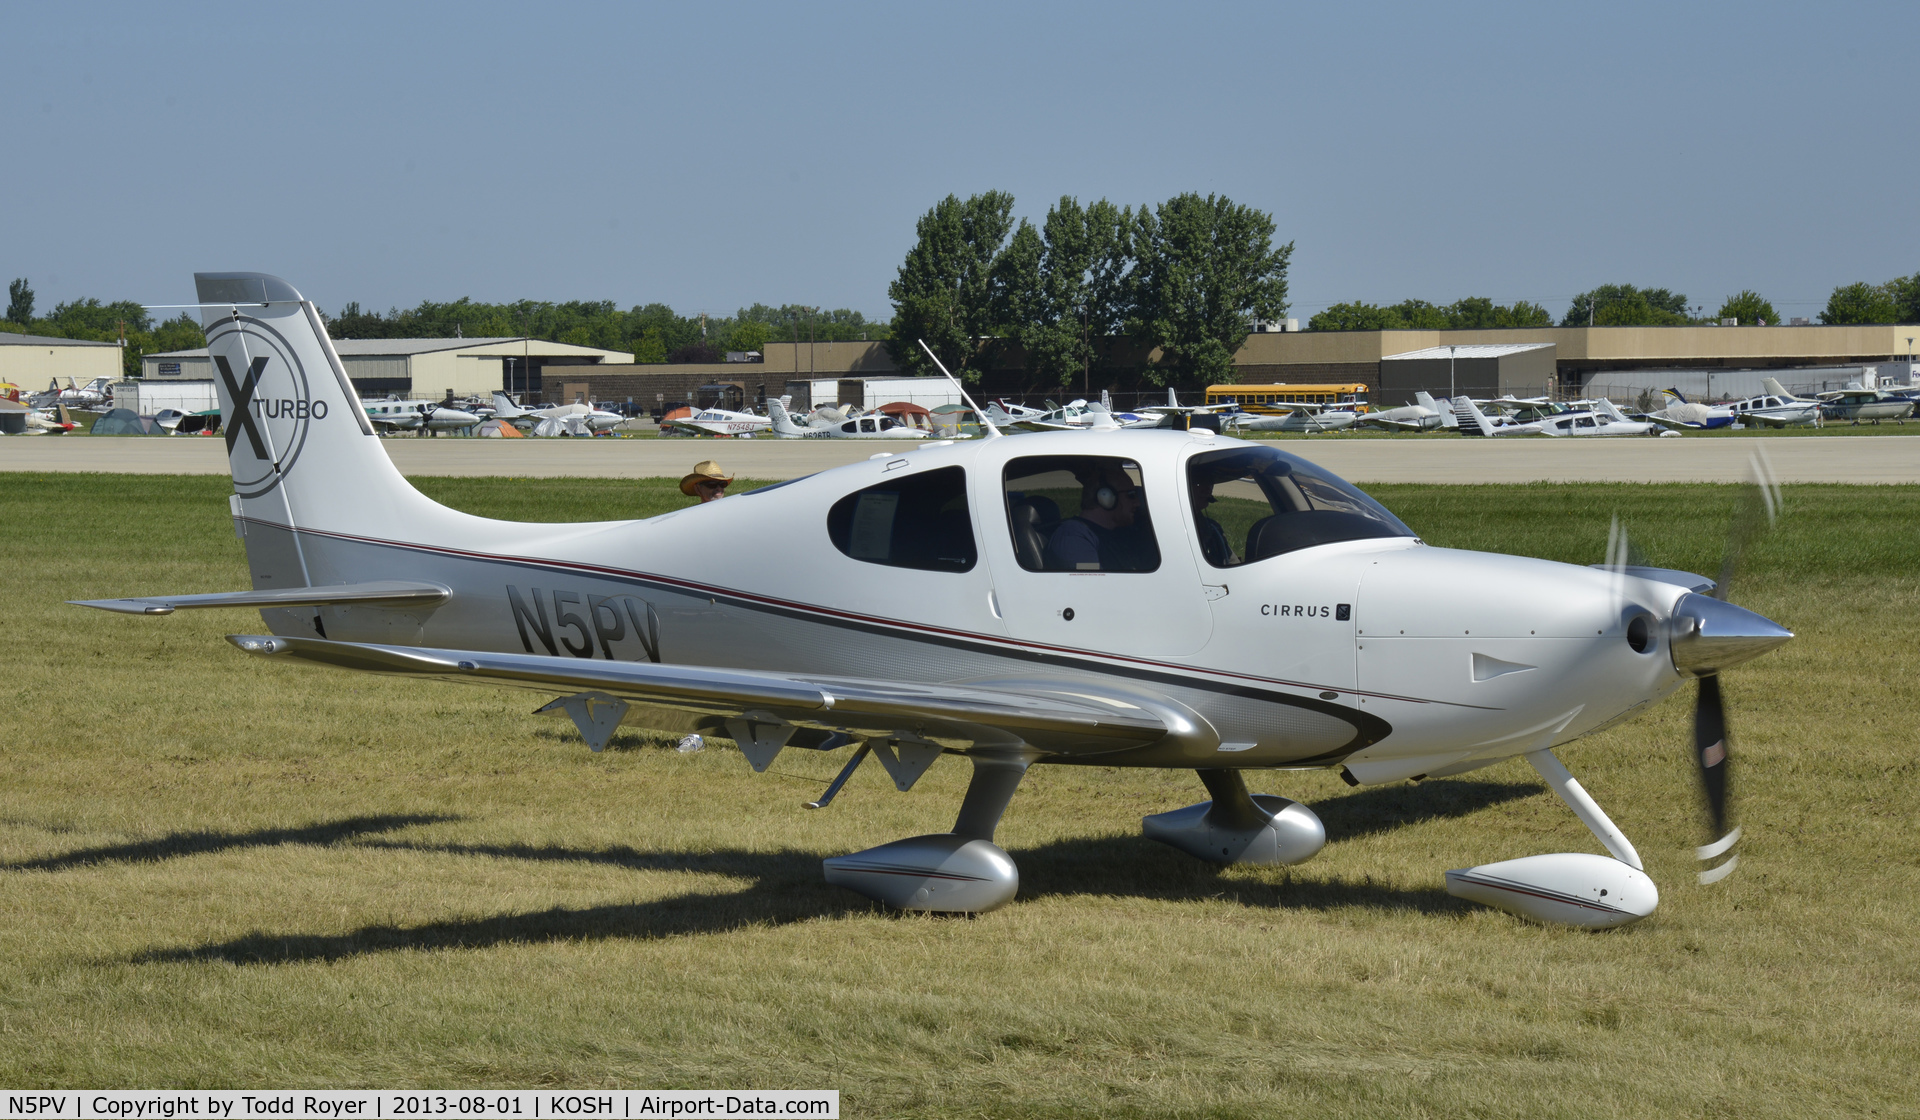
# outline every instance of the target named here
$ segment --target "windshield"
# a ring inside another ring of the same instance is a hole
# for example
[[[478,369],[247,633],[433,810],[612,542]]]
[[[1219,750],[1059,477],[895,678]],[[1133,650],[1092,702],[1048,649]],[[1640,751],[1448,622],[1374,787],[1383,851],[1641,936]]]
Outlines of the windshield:
[[[1267,446],[1246,446],[1196,455],[1188,461],[1187,476],[1191,509],[1203,555],[1214,567],[1233,567],[1319,544],[1370,538],[1413,537],[1414,533],[1380,504],[1346,482],[1301,459]]]

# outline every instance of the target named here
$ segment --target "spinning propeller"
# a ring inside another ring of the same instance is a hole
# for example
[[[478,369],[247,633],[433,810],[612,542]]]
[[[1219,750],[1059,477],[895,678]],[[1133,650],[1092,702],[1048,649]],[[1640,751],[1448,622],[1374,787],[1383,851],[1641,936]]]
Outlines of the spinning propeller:
[[[1731,851],[1740,836],[1740,827],[1729,827],[1731,735],[1718,674],[1790,639],[1791,632],[1750,611],[1727,602],[1746,546],[1777,519],[1781,507],[1777,482],[1764,455],[1756,452],[1751,461],[1756,484],[1745,492],[1730,529],[1717,582],[1708,595],[1688,592],[1676,603],[1670,625],[1671,658],[1676,669],[1698,681],[1693,724],[1693,750],[1714,841],[1695,849],[1700,861],[1712,861]],[[1609,537],[1607,567],[1616,573],[1616,596],[1623,599],[1622,577],[1634,568],[1626,535],[1616,519]],[[1728,876],[1738,864],[1737,854],[1699,873],[1699,882],[1708,885]]]

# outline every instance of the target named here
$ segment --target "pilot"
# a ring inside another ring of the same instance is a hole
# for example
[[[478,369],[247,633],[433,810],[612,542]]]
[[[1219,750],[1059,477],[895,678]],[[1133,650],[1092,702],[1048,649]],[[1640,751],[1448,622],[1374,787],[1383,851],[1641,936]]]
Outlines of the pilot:
[[[1140,489],[1120,466],[1107,466],[1083,485],[1080,513],[1063,521],[1048,541],[1046,555],[1048,571],[1145,571],[1151,566],[1140,563],[1140,543],[1131,531],[1142,519],[1143,496]]]
[[[1239,563],[1224,528],[1204,511],[1217,500],[1213,494],[1214,480],[1194,476],[1190,482],[1190,497],[1196,524],[1198,540],[1203,555],[1210,564],[1217,567],[1233,566]]]
[[[727,475],[716,461],[708,460],[696,464],[692,472],[682,478],[680,485],[681,493],[697,498],[702,504],[717,500],[726,496],[726,488],[735,476]]]

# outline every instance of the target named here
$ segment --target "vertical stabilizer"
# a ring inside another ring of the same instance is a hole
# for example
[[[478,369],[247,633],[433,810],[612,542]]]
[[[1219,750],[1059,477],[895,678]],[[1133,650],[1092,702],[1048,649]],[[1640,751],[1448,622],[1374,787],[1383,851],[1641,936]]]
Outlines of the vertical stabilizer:
[[[1459,428],[1463,434],[1486,436],[1494,435],[1494,426],[1475,404],[1471,398],[1463,395],[1452,399],[1453,411],[1457,420]]]
[[[785,398],[770,400],[768,403],[769,413],[772,423],[772,429],[776,435],[789,438],[805,436],[806,432],[794,423],[784,404]]]
[[[1458,428],[1458,420],[1450,408],[1443,406],[1425,391],[1416,391],[1415,398],[1416,404],[1431,410],[1438,416],[1441,427],[1448,429]]]
[[[315,307],[284,281],[262,273],[197,273],[195,279],[221,411],[235,494],[235,514],[266,527],[322,529],[407,538],[424,508],[439,508],[412,488],[392,465],[356,395]],[[289,564],[280,563],[269,586],[288,586]]]
[[[1793,395],[1787,392],[1774,377],[1766,377],[1762,383],[1766,393],[1786,400],[1798,399]]]

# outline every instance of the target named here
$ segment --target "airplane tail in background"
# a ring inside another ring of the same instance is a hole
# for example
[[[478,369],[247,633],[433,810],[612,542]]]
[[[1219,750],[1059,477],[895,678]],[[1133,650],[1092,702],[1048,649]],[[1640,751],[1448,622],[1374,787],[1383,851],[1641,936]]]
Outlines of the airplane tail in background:
[[[1762,382],[1764,390],[1768,394],[1787,400],[1797,399],[1794,395],[1787,392],[1774,377],[1766,377]]]
[[[305,586],[313,583],[293,534],[275,530],[314,529],[402,539],[414,539],[427,519],[454,514],[417,492],[395,468],[379,440],[330,341],[316,307],[284,281],[261,273],[196,273],[195,280],[222,416],[234,490],[234,516],[246,519],[245,533],[256,586]]]
[[[494,410],[493,416],[497,419],[510,420],[532,415],[528,411],[522,408],[514,402],[508,394],[500,390],[495,390],[492,395]]]
[[[1416,391],[1415,398],[1416,403],[1437,413],[1440,419],[1442,427],[1450,429],[1457,428],[1458,420],[1450,408],[1444,407],[1425,391]]]
[[[787,437],[805,436],[805,431],[795,424],[785,406],[783,398],[768,401],[769,415],[772,421],[772,430],[777,435]]]
[[[1463,434],[1490,436],[1494,434],[1494,426],[1468,396],[1460,396],[1452,399],[1452,407],[1459,428]]]
[[[1683,404],[1690,403],[1680,391],[1676,388],[1671,387],[1661,391],[1663,394],[1672,398],[1677,402]]]
[[[1608,420],[1614,422],[1630,422],[1628,417],[1608,398],[1602,397],[1595,402],[1595,410]]]

